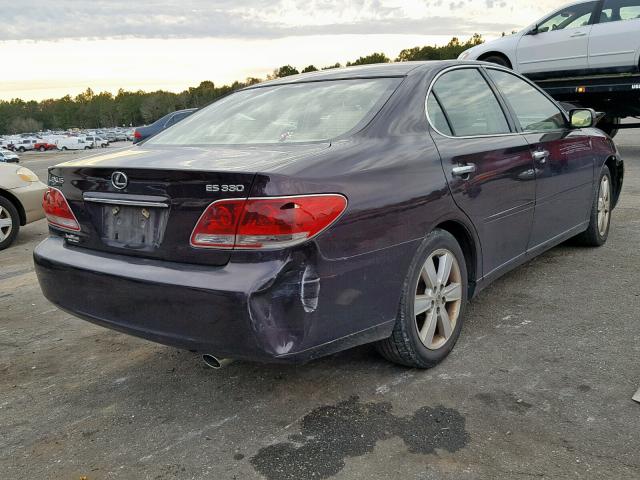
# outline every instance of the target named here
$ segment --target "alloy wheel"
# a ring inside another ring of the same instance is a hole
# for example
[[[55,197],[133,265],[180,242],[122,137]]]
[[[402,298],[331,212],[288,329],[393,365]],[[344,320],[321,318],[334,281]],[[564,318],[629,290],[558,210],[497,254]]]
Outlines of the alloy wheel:
[[[0,205],[0,242],[5,241],[10,235],[13,228],[13,221],[11,216],[8,210]]]
[[[599,190],[597,208],[597,214],[598,230],[601,237],[605,237],[607,230],[609,221],[611,200],[610,199],[610,192],[611,192],[609,179],[606,175],[602,177]]]
[[[456,258],[452,252],[446,249],[438,249],[428,257],[422,268],[416,291],[414,305],[414,313],[418,335],[422,343],[427,349],[436,350],[442,347],[448,340],[455,330],[460,312],[462,300],[462,285],[460,267]]]

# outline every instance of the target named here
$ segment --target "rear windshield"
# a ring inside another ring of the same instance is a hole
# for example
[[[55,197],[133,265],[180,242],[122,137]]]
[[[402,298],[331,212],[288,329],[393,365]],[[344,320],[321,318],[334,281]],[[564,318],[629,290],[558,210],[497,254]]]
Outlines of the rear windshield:
[[[390,96],[400,82],[401,78],[375,78],[301,83],[257,88],[237,92],[214,103],[147,141],[147,145],[157,144],[168,145],[230,144],[268,144],[325,141],[342,135],[354,129],[370,119]]]

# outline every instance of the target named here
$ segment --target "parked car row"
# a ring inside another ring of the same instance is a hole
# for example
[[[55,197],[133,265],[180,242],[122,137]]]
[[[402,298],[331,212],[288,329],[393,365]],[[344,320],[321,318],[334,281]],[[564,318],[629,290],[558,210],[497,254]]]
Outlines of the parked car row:
[[[134,128],[122,129],[118,128],[99,130],[82,130],[75,128],[66,131],[52,131],[29,133],[0,137],[0,149],[14,151],[22,153],[28,151],[37,151],[44,152],[54,150],[84,150],[96,148],[106,148],[111,142],[130,141],[134,140]]]
[[[197,110],[193,108],[171,112],[157,120],[151,124],[135,128],[121,128],[117,127],[106,129],[84,130],[77,128],[72,128],[66,131],[51,131],[32,133],[25,133],[0,138],[0,148],[8,150],[22,152],[35,150],[42,152],[54,150],[77,150],[97,148],[106,148],[111,142],[130,141],[137,143],[151,137],[184,119]]]
[[[27,138],[21,138],[17,139],[13,138],[4,139],[0,141],[0,147],[8,151],[19,152],[23,153],[27,151],[37,151],[44,152],[54,150],[86,150],[96,148],[106,148],[110,142],[109,140],[100,136],[95,135],[76,135],[72,136],[66,135],[50,135],[45,137]]]

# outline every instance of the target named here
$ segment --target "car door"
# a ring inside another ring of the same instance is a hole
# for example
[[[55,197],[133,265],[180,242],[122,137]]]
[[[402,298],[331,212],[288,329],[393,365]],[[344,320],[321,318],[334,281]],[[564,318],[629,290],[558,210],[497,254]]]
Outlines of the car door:
[[[576,70],[584,70],[588,68],[588,51],[589,35],[592,28],[592,19],[598,3],[596,0],[567,7],[553,14],[538,24],[537,28],[522,36],[518,44],[516,53],[518,72],[525,74],[554,71],[561,72]]]
[[[570,129],[565,115],[555,103],[534,85],[509,71],[490,67],[486,70],[512,112],[520,131],[529,144],[534,163],[536,182],[535,211],[528,251],[542,249],[548,243],[575,230],[579,230],[587,222],[593,195],[594,158],[590,137],[583,131]]]
[[[525,139],[515,132],[515,127],[480,69],[473,67],[458,67],[440,74],[431,87],[427,100],[427,111],[430,123],[433,127],[432,136],[440,154],[445,175],[455,202],[474,224],[481,242],[484,276],[489,276],[525,254],[532,224],[535,193],[535,179],[530,148]]]
[[[593,25],[589,43],[589,67],[595,69],[614,69],[621,71],[634,71],[638,66],[638,52],[640,52],[640,0],[605,0],[597,23]]]

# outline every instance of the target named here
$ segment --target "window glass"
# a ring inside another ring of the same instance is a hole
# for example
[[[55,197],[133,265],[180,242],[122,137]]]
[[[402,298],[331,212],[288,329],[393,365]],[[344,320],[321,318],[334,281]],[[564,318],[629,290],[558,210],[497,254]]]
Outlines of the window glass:
[[[173,116],[166,125],[167,127],[172,125],[176,123],[190,115],[193,112],[180,112],[173,115]]]
[[[376,78],[370,79],[337,80],[276,85],[254,88],[237,92],[226,97],[197,112],[147,141],[146,145],[158,144],[181,145],[208,144],[276,144],[330,140],[348,132],[377,112],[402,80],[401,78]]]
[[[172,112],[160,118],[151,124],[151,126],[164,126],[174,113]],[[115,133],[112,132],[111,135],[115,136]]]
[[[574,5],[566,8],[548,18],[538,25],[538,32],[542,33],[550,31],[582,27],[587,25],[597,2],[588,2],[582,4]]]
[[[434,128],[440,132],[449,135],[453,135],[446,118],[438,102],[433,93],[431,93],[428,98],[427,103],[427,110],[429,118]]]
[[[640,19],[640,0],[605,0],[599,23],[604,23],[618,21],[622,21]]]
[[[177,119],[177,114],[175,114],[166,122],[165,127],[168,127],[176,123]]]
[[[450,126],[454,136],[464,136],[487,135],[509,133],[510,129],[506,118],[499,103],[490,87],[477,69],[470,69],[466,68],[450,71],[441,76],[433,87],[435,93],[450,122]]]
[[[559,108],[538,90],[523,80],[509,73],[493,69],[488,69],[489,74],[511,106],[523,131],[557,130],[565,127],[565,119]]]

